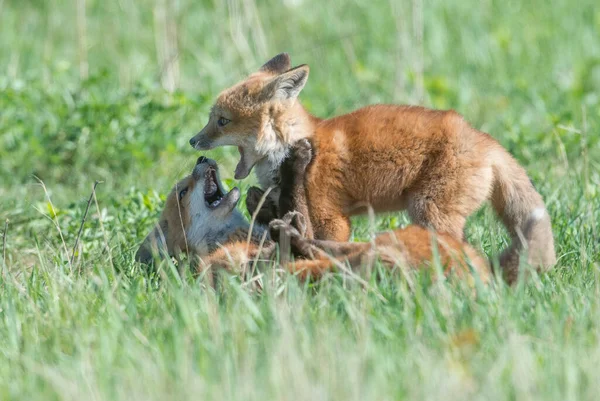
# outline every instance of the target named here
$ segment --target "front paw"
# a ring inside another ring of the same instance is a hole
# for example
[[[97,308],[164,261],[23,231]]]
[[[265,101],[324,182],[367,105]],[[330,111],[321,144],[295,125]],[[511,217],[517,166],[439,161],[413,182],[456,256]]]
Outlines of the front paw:
[[[311,144],[309,140],[305,139],[300,139],[293,145],[291,150],[294,160],[294,169],[298,172],[303,172],[312,160],[313,156],[313,149]]]
[[[306,258],[314,258],[310,242],[306,239],[304,237],[293,224],[294,220],[298,221],[298,217],[302,217],[301,213],[291,212],[285,215],[283,219],[277,219],[272,221],[269,225],[271,238],[277,241],[280,245],[285,247],[288,243],[291,247],[291,251],[293,255]]]
[[[282,216],[282,220],[293,227],[299,232],[302,237],[305,237],[306,233],[307,227],[306,217],[301,213],[297,211],[291,211]]]
[[[246,197],[246,206],[249,214],[252,215],[254,214],[258,207],[260,200],[264,194],[263,190],[257,187],[253,186],[248,189]]]
[[[264,200],[256,216],[256,220],[259,224],[266,225],[278,215],[278,210],[273,200],[267,196]],[[251,218],[255,214],[266,192],[257,187],[250,187],[247,192],[246,201],[246,206]]]
[[[273,220],[269,223],[269,227],[271,238],[275,239],[279,238],[283,235],[289,238],[301,238],[302,236],[298,230],[290,224],[291,221],[284,218],[289,215],[289,213],[282,219],[277,219]]]

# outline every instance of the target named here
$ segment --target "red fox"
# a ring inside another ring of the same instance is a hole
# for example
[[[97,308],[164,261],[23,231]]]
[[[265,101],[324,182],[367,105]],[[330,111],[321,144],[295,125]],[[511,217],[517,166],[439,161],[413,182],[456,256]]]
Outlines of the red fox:
[[[541,196],[536,191],[523,168],[494,138],[473,128],[457,112],[433,110],[415,106],[373,105],[330,119],[320,119],[307,112],[296,99],[308,80],[309,68],[306,64],[291,69],[290,57],[284,52],[270,60],[245,80],[222,92],[212,108],[207,125],[189,141],[196,150],[229,145],[238,146],[241,158],[234,173],[237,179],[246,178],[254,166],[262,188],[275,187],[271,194],[276,203],[279,196],[279,168],[291,145],[301,139],[310,139],[316,154],[306,173],[306,193],[315,239],[346,241],[350,234],[350,216],[364,212],[368,204],[377,212],[407,210],[412,222],[462,240],[466,218],[474,213],[486,200],[490,200],[511,235],[512,245],[500,255],[500,263],[509,281],[518,275],[520,261],[519,248],[527,247],[527,262],[540,270],[555,265],[556,259],[550,219]],[[536,217],[530,225],[532,215]]]
[[[469,274],[469,264],[483,283],[488,283],[491,275],[490,267],[482,256],[470,246],[457,240],[446,234],[434,233],[422,227],[415,225],[385,233],[378,234],[372,242],[341,242],[311,239],[312,226],[310,220],[305,217],[309,215],[309,208],[306,195],[305,178],[306,169],[312,160],[313,150],[309,141],[301,139],[293,145],[291,154],[284,160],[280,169],[281,183],[280,201],[276,208],[270,208],[271,214],[275,211],[283,215],[282,219],[276,219],[277,215],[268,216],[271,237],[275,239],[279,238],[289,243],[294,256],[309,259],[295,262],[302,268],[298,272],[303,276],[318,277],[336,266],[336,260],[347,260],[354,270],[377,257],[387,266],[406,266],[417,268],[429,264],[434,260],[437,251],[438,260],[445,269],[445,275],[452,271],[458,276],[474,277]],[[254,200],[247,200],[248,209],[256,210],[258,206],[253,204]]]
[[[226,193],[219,179],[217,164],[213,160],[200,157],[191,174],[176,184],[168,196],[158,224],[143,241],[135,256],[136,260],[147,263],[155,256],[164,257],[186,253],[200,258],[200,262],[195,268],[195,273],[204,272],[207,268],[210,278],[214,269],[224,269],[236,275],[245,271],[248,263],[257,260],[271,260],[274,254],[275,244],[265,226],[255,224],[249,237],[250,224],[236,208],[240,195],[237,187]],[[472,278],[469,263],[484,284],[490,281],[490,271],[486,261],[470,246],[443,234],[436,236],[422,227],[412,226],[404,230],[397,230],[393,239],[387,233],[377,238],[377,247],[372,247],[370,243],[332,244],[324,243],[321,250],[318,243],[304,244],[302,239],[289,224],[292,219],[285,216],[283,220],[274,220],[272,230],[277,233],[282,229],[292,236],[292,241],[300,253],[313,258],[284,264],[284,269],[298,275],[300,279],[319,278],[323,273],[335,269],[337,264],[348,259],[352,267],[357,267],[365,258],[379,256],[387,265],[399,265],[416,268],[427,265],[434,257],[434,246],[438,249],[439,260],[444,265],[446,274],[454,273],[459,277],[467,276]],[[305,202],[303,196],[298,202]],[[326,252],[332,252],[331,258]]]
[[[149,262],[155,257],[177,257],[181,254],[200,257],[207,266],[215,265],[237,267],[257,258],[268,258],[275,248],[265,227],[256,224],[249,238],[250,225],[236,207],[240,197],[240,191],[236,186],[229,192],[225,191],[220,181],[217,163],[213,160],[202,156],[198,160],[191,174],[177,183],[168,195],[158,223],[145,239],[135,255],[136,260],[145,263]],[[266,242],[260,246],[265,238]]]

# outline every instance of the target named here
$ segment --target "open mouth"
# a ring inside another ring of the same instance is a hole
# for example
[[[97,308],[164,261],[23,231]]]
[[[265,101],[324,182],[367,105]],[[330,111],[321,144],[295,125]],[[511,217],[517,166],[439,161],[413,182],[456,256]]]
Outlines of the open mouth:
[[[238,150],[240,154],[240,160],[237,165],[235,170],[234,179],[243,179],[247,177],[250,173],[253,167],[258,160],[256,155],[253,149],[246,149],[242,146],[238,146]]]
[[[205,174],[204,195],[205,204],[209,208],[214,209],[218,207],[221,203],[225,195],[222,190],[219,182],[217,178],[217,173],[215,169],[211,167],[212,168],[208,168]]]

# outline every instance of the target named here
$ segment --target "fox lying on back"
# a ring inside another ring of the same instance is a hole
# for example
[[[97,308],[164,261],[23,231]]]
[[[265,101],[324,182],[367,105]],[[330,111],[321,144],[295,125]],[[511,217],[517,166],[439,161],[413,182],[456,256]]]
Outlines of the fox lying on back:
[[[236,179],[245,178],[256,164],[259,183],[264,188],[276,186],[272,193],[276,205],[279,192],[278,170],[291,145],[301,139],[309,138],[316,153],[306,173],[306,192],[310,219],[315,231],[307,236],[327,240],[346,241],[350,234],[350,215],[365,212],[365,205],[369,205],[377,211],[407,210],[413,222],[462,240],[465,220],[489,199],[511,235],[513,243],[500,257],[500,263],[509,279],[518,276],[519,254],[524,230],[528,229],[528,263],[540,269],[553,265],[556,260],[550,220],[543,201],[532,185],[525,171],[495,139],[473,128],[457,112],[432,110],[421,107],[385,105],[368,106],[348,114],[325,120],[310,115],[296,99],[308,79],[309,69],[307,65],[291,68],[289,56],[284,53],[267,62],[258,72],[220,94],[211,112],[209,122],[189,143],[199,150],[228,145],[237,145],[242,156],[235,173]],[[534,226],[526,227],[532,213],[538,217]]]
[[[257,224],[251,225],[236,208],[241,193],[236,187],[228,192],[221,185],[217,162],[200,156],[190,175],[178,182],[168,196],[158,224],[147,236],[136,253],[136,260],[148,263],[156,256],[162,258],[187,254],[200,258],[194,266],[194,273],[206,273],[211,283],[214,271],[222,269],[238,275],[253,271],[249,268],[256,260],[270,261],[274,255],[275,243],[270,237],[266,227]],[[447,276],[452,275],[466,278],[471,284],[477,276],[484,284],[492,280],[489,268],[485,259],[469,245],[442,234],[436,235],[421,227],[411,226],[401,230],[396,230],[394,235],[382,234],[377,237],[375,247],[370,243],[308,243],[293,229],[285,215],[284,220],[274,221],[279,238],[281,231],[290,236],[298,255],[310,258],[295,261],[295,263],[284,263],[283,268],[302,279],[319,277],[348,260],[352,268],[359,268],[364,260],[380,257],[385,264],[391,267],[399,266],[410,269],[418,269],[432,264],[436,256],[434,248]],[[293,170],[285,185],[288,190],[283,192],[282,198],[288,197],[288,203],[295,209],[305,210],[304,188],[302,184],[305,167],[310,158],[310,148],[304,147],[304,154],[284,163],[288,171]],[[327,256],[330,251],[333,257]]]

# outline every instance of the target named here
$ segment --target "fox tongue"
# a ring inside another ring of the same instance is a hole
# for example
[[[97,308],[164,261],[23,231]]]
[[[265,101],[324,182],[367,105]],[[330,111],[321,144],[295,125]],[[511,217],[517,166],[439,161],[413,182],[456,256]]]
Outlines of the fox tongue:
[[[235,176],[234,174],[235,179],[242,179],[246,178],[249,174],[250,172],[251,166],[248,166],[249,163],[245,160],[245,156],[244,149],[240,146],[238,150],[240,154],[240,160],[236,167],[235,172]]]

